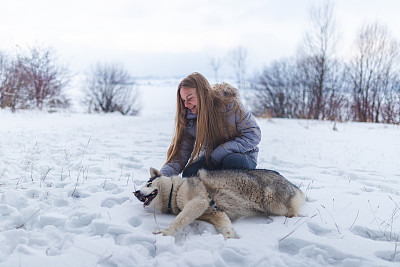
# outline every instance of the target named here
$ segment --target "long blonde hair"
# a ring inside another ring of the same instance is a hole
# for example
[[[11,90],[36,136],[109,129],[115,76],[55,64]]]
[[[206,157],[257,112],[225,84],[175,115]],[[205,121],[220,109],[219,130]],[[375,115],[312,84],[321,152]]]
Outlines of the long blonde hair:
[[[206,163],[210,166],[210,156],[212,151],[218,146],[234,138],[239,135],[234,125],[230,125],[226,119],[228,113],[231,112],[235,113],[238,109],[242,118],[242,111],[240,107],[239,96],[236,88],[226,83],[218,84],[212,87],[204,76],[199,73],[192,73],[181,81],[178,87],[177,94],[177,109],[175,123],[175,134],[167,154],[167,163],[177,158],[182,170],[182,164],[180,155],[180,151],[183,141],[188,120],[186,116],[187,111],[181,98],[180,91],[181,87],[196,88],[198,100],[197,127],[196,138],[193,150],[187,165],[191,164],[197,158],[205,148]],[[229,104],[229,110],[226,109]]]

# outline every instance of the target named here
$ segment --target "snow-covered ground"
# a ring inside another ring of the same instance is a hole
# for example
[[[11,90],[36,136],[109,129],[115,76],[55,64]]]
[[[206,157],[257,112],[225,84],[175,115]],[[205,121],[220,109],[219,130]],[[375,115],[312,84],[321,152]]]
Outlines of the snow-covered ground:
[[[400,127],[392,125],[357,123],[337,123],[335,131],[333,122],[275,119],[258,119],[262,132],[258,167],[276,170],[301,188],[309,199],[302,211],[303,217],[290,218],[280,217],[239,218],[233,225],[240,238],[226,240],[208,223],[195,221],[174,237],[153,235],[152,231],[165,227],[173,220],[174,216],[156,213],[144,208],[133,195],[134,187],[138,187],[149,178],[148,170],[151,166],[159,168],[163,165],[173,131],[175,103],[177,81],[167,81],[154,81],[141,84],[143,107],[141,115],[136,117],[74,113],[51,114],[32,112],[12,113],[0,110],[0,266],[312,266],[400,266]]]

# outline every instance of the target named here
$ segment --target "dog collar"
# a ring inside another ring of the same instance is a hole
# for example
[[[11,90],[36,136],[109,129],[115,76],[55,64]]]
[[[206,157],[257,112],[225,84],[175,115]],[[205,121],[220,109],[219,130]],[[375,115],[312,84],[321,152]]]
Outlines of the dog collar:
[[[167,213],[170,214],[172,213],[172,209],[171,204],[172,200],[173,184],[172,182],[171,189],[169,199]]]
[[[172,209],[171,205],[172,199],[173,188],[173,184],[172,182],[170,193],[168,204],[167,214],[168,212],[168,214],[172,214]],[[216,211],[218,210],[216,205],[214,201],[209,194],[210,204],[209,202],[210,207],[211,207]]]

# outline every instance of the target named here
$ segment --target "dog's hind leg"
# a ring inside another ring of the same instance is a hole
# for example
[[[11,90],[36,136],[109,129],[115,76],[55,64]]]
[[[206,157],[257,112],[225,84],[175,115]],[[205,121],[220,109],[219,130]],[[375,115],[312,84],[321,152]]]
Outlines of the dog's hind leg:
[[[195,198],[185,204],[184,208],[172,222],[169,226],[159,232],[165,235],[170,235],[170,236],[174,235],[177,231],[181,229],[185,226],[201,216],[207,209],[209,206],[209,199]]]
[[[228,238],[235,238],[236,236],[232,226],[231,221],[227,214],[224,212],[217,211],[216,213],[202,215],[199,219],[210,223],[213,224],[217,231],[223,235],[225,239]]]

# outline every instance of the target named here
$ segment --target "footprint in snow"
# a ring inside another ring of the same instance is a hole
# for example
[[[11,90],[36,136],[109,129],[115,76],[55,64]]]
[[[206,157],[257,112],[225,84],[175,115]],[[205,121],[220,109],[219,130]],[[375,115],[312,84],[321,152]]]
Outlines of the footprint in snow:
[[[28,199],[20,193],[16,193],[15,191],[7,191],[9,192],[2,193],[0,197],[0,204],[6,204],[10,206],[15,207],[18,209],[24,207],[26,207],[28,204]]]
[[[54,200],[54,206],[57,207],[64,207],[69,205],[69,203],[66,199],[58,198]]]
[[[278,248],[280,252],[288,254],[292,256],[297,255],[307,258],[314,258],[319,257],[323,260],[328,264],[333,265],[342,265],[345,261],[350,266],[363,266],[364,259],[353,255],[347,254],[332,247],[327,245],[307,241],[295,238],[288,238],[279,242]]]
[[[14,207],[10,206],[6,204],[0,204],[0,216],[7,216],[14,215],[19,213],[17,209]]]
[[[101,206],[102,207],[112,208],[112,207],[116,205],[120,205],[130,199],[128,198],[130,197],[123,197],[119,198],[108,198],[102,201]]]
[[[68,222],[68,225],[73,228],[78,228],[87,226],[91,224],[93,220],[100,217],[100,215],[96,213],[91,213],[77,212],[71,215],[70,214],[70,218]]]
[[[114,223],[107,222],[101,219],[94,219],[90,225],[91,230],[94,235],[98,235],[103,236],[106,234],[109,234],[115,236],[115,238],[122,236],[130,235],[132,233],[132,229],[127,227],[113,224]]]
[[[143,221],[141,218],[137,217],[133,217],[129,219],[128,222],[131,226],[136,227],[140,227],[138,226],[142,225]]]
[[[25,193],[26,197],[27,197],[31,199],[38,199],[40,197],[41,191],[39,188],[30,188],[26,190],[26,195]]]
[[[222,249],[221,253],[220,253],[223,259],[228,263],[236,264],[241,265],[238,263],[245,263],[246,261],[246,255],[243,254],[243,253],[232,248],[227,248],[229,247]]]
[[[375,253],[375,256],[386,261],[393,262],[400,262],[400,252],[398,251],[394,251],[395,250],[391,251],[380,251]]]
[[[91,196],[91,194],[87,192],[85,192],[76,188],[72,189],[70,189],[68,193],[68,196],[76,198],[87,198]]]
[[[120,167],[123,167],[131,169],[141,169],[144,165],[140,163],[128,163],[124,164],[120,164]]]
[[[333,229],[330,229],[324,228],[319,225],[318,224],[309,222],[307,225],[309,229],[309,231],[315,235],[320,236],[324,236],[328,235],[333,232]]]
[[[52,225],[60,227],[64,227],[67,220],[67,216],[64,215],[59,213],[45,213],[47,214],[40,215],[40,223],[44,226],[48,225]]]
[[[373,230],[366,227],[360,226],[354,226],[350,231],[354,234],[360,236],[364,238],[373,240],[378,241],[390,241],[390,237],[388,234],[378,230]]]
[[[124,189],[123,189],[118,185],[117,184],[105,181],[104,182],[102,185],[103,189],[107,191],[111,191],[112,194],[118,194],[124,191]]]

